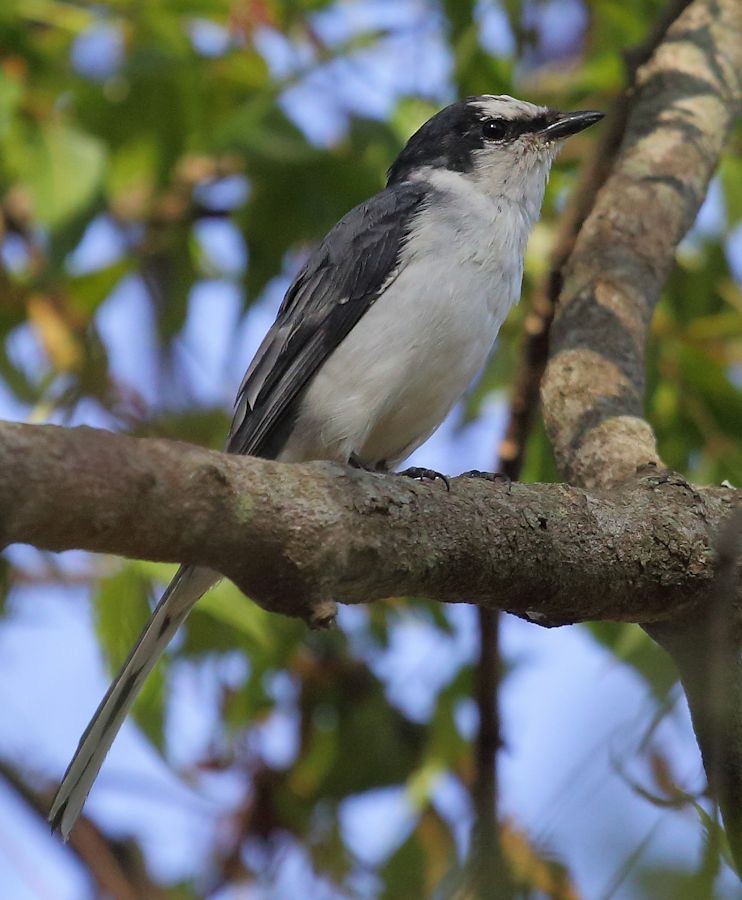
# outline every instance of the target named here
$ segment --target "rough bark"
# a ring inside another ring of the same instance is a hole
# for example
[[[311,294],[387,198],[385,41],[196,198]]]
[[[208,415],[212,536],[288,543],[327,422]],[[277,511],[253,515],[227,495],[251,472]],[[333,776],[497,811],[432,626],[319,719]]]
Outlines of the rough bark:
[[[512,386],[510,415],[500,447],[500,463],[498,469],[514,480],[519,477],[527,442],[537,410],[542,381],[548,358],[551,326],[563,283],[563,269],[573,250],[584,221],[593,208],[597,192],[608,178],[625,134],[628,115],[636,89],[637,72],[649,59],[669,27],[691,0],[671,0],[645,41],[624,53],[627,71],[627,86],[614,101],[601,128],[594,153],[582,168],[577,184],[561,219],[554,240],[546,274],[536,286],[531,299],[531,306],[524,323],[524,335]]]
[[[24,542],[53,551],[77,548],[126,556],[206,565],[231,578],[255,601],[272,610],[320,622],[332,616],[333,602],[360,603],[397,595],[422,595],[443,601],[470,602],[516,613],[547,625],[597,619],[649,622],[677,615],[705,597],[713,583],[714,536],[740,499],[740,492],[725,488],[694,489],[681,479],[651,470],[622,492],[598,493],[564,485],[508,485],[471,478],[452,479],[450,492],[440,483],[420,483],[397,476],[381,476],[326,464],[291,465],[234,456],[164,440],[139,439],[92,429],[0,423],[0,544]]]
[[[623,481],[641,465],[658,458],[654,435],[643,417],[644,349],[650,319],[665,280],[673,264],[675,248],[698,214],[729,130],[742,102],[742,3],[736,0],[695,0],[672,25],[651,60],[637,71],[637,91],[618,158],[578,236],[563,273],[563,285],[550,337],[551,354],[542,389],[545,420],[562,474],[568,481],[588,487],[605,486]]]
[[[609,175],[624,134],[634,92],[637,69],[647,62],[670,26],[691,0],[670,0],[643,43],[624,52],[626,67],[626,87],[612,103],[592,157],[583,167],[554,239],[547,272],[533,292],[524,325],[522,342],[511,393],[509,418],[500,447],[496,470],[514,481],[520,479],[528,442],[538,410],[541,383],[548,358],[549,334],[562,284],[562,270],[571,253],[583,222],[592,209],[597,192]],[[476,837],[484,852],[477,854],[480,889],[485,892],[501,881],[505,871],[499,844],[497,774],[498,753],[502,742],[499,709],[499,687],[501,675],[500,642],[500,612],[481,606],[477,609],[479,629],[479,654],[475,677],[476,697],[479,727],[475,742],[475,775],[471,788],[472,803],[476,813]],[[509,897],[513,890],[504,890]]]
[[[661,466],[652,429],[643,417],[645,346],[652,314],[674,260],[675,249],[698,213],[730,127],[742,107],[742,4],[737,0],[694,0],[674,22],[651,59],[637,73],[637,90],[618,158],[578,236],[564,271],[563,285],[551,333],[551,353],[542,388],[545,420],[562,475],[572,483],[590,489],[616,487],[647,462]],[[647,633],[670,653],[679,668],[710,787],[720,805],[738,871],[742,872],[742,663],[741,653],[742,587],[736,556],[720,552],[716,585],[708,585],[704,602],[669,621],[645,622]],[[719,534],[740,530],[738,517]],[[726,584],[721,603],[719,585]]]

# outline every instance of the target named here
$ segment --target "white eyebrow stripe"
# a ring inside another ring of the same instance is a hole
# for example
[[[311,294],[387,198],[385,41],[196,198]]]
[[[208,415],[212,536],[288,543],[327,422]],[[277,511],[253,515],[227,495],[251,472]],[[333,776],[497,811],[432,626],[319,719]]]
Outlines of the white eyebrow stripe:
[[[532,118],[548,113],[547,108],[516,99],[506,95],[485,95],[472,104],[489,116],[509,119],[526,118]]]

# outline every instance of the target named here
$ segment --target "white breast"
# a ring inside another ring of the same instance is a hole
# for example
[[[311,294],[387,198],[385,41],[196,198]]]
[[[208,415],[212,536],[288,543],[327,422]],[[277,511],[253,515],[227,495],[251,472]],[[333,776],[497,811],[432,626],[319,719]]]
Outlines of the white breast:
[[[523,252],[531,222],[521,213],[484,196],[454,173],[445,173],[446,182],[436,186],[448,192],[447,203],[433,203],[421,214],[403,255],[401,271],[321,368],[313,380],[302,403],[295,428],[280,458],[289,461],[323,458],[346,462],[352,453],[370,465],[395,464],[407,456],[435,430],[483,366],[507,313],[520,294]]]

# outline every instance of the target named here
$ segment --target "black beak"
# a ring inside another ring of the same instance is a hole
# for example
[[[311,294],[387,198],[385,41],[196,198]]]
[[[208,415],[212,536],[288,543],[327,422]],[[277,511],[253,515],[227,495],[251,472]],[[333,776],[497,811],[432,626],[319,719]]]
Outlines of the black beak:
[[[598,111],[587,110],[567,113],[554,113],[555,120],[541,131],[541,134],[550,139],[562,139],[574,135],[596,123],[603,118],[604,114]]]

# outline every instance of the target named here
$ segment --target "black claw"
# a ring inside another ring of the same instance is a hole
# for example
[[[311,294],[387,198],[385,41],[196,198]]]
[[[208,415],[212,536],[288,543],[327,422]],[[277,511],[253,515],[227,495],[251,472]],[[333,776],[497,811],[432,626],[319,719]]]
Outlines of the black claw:
[[[418,480],[430,480],[428,481],[442,480],[445,485],[447,491],[450,491],[450,483],[448,478],[443,474],[431,469],[422,467],[411,467],[397,473],[399,476],[412,478]]]
[[[465,478],[473,478],[480,479],[495,483],[501,482],[506,485],[508,494],[511,493],[512,485],[512,480],[506,473],[480,471],[475,469],[462,473],[460,477]]]

